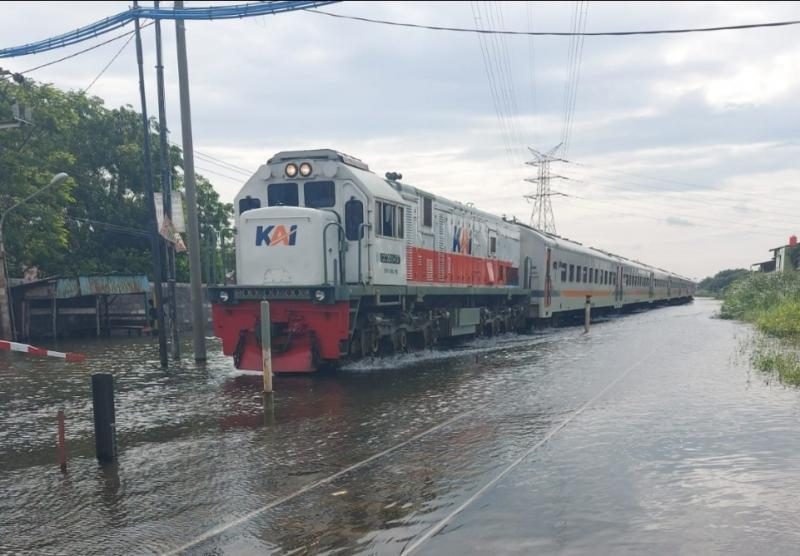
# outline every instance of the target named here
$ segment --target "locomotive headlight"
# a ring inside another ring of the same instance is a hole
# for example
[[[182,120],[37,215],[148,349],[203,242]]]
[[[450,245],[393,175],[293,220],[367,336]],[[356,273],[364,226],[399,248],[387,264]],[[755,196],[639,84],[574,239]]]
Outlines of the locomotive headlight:
[[[296,164],[292,163],[290,163],[286,165],[285,169],[285,173],[287,177],[292,178],[296,176],[298,172],[298,168]]]
[[[317,302],[322,302],[324,301],[326,297],[326,293],[322,290],[316,290],[314,294],[314,297]]]
[[[301,176],[306,177],[310,176],[312,172],[312,167],[309,163],[305,162],[304,162],[300,164],[299,169]]]
[[[229,295],[227,291],[221,291],[218,296],[220,301],[223,302],[223,303],[228,301],[229,299]]]

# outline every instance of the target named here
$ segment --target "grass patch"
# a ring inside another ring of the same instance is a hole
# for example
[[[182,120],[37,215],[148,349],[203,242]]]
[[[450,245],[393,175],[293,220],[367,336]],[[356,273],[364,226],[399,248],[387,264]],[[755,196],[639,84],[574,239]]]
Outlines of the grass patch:
[[[777,348],[765,348],[761,347],[754,350],[752,356],[751,360],[755,368],[763,372],[775,372],[782,383],[800,387],[800,354],[795,352]]]
[[[720,312],[720,317],[735,319],[753,323],[761,335],[752,352],[751,357],[752,366],[763,372],[775,373],[782,384],[800,386],[800,272],[787,271],[764,274],[760,273],[753,273],[732,283],[725,291],[723,303]]]

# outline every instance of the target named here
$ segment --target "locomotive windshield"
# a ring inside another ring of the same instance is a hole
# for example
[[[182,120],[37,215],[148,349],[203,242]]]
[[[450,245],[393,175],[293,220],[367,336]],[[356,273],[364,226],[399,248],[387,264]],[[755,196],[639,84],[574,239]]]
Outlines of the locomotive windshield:
[[[304,186],[304,198],[305,206],[311,208],[323,208],[335,206],[335,187],[333,181],[321,181],[317,182],[307,182]]]
[[[268,185],[268,206],[299,206],[298,188],[296,183],[277,183]]]

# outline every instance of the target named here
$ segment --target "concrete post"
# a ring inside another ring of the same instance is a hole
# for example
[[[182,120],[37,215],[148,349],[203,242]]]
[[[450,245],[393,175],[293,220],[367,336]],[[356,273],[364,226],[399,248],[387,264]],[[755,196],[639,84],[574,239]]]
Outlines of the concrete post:
[[[589,333],[590,328],[591,314],[591,295],[586,295],[585,308],[585,333]]]
[[[57,412],[58,432],[58,455],[60,470],[65,474],[67,470],[67,453],[65,435],[65,417],[63,409]]]
[[[272,382],[271,342],[271,327],[269,301],[261,301],[261,337],[262,359],[263,383],[263,393],[271,395],[273,391]]]
[[[6,281],[6,274],[5,269],[6,267],[4,246],[2,232],[2,226],[0,226],[0,339],[13,340],[11,325],[10,306],[10,302],[8,292],[8,287]]]
[[[95,436],[96,454],[99,461],[103,463],[114,463],[117,458],[117,448],[116,441],[114,395],[113,374],[92,374],[92,381],[93,409]]]
[[[206,361],[205,330],[205,321],[201,280],[201,267],[200,244],[197,209],[197,199],[194,166],[194,157],[188,75],[188,66],[186,50],[185,29],[183,20],[176,18],[176,40],[179,83],[179,89],[184,165],[184,184],[187,206],[188,249],[189,253],[194,358],[198,361]],[[177,0],[174,5],[175,9],[183,9],[183,0]]]

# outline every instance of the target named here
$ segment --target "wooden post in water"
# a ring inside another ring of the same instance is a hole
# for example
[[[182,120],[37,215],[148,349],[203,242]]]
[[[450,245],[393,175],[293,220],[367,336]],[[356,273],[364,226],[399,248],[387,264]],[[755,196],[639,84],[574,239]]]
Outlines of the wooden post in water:
[[[585,333],[589,333],[590,328],[591,314],[591,295],[586,295],[585,310]]]
[[[63,410],[59,410],[57,413],[58,429],[58,453],[59,465],[62,473],[66,473],[67,469],[67,455],[65,435],[65,418]]]
[[[115,419],[113,375],[99,373],[92,375],[92,387],[96,453],[98,460],[102,463],[114,463],[117,458],[117,450],[115,430]]]
[[[261,301],[261,337],[262,359],[263,383],[263,392],[266,394],[272,394],[273,390],[272,383],[271,341],[271,331],[270,310],[268,301]]]

